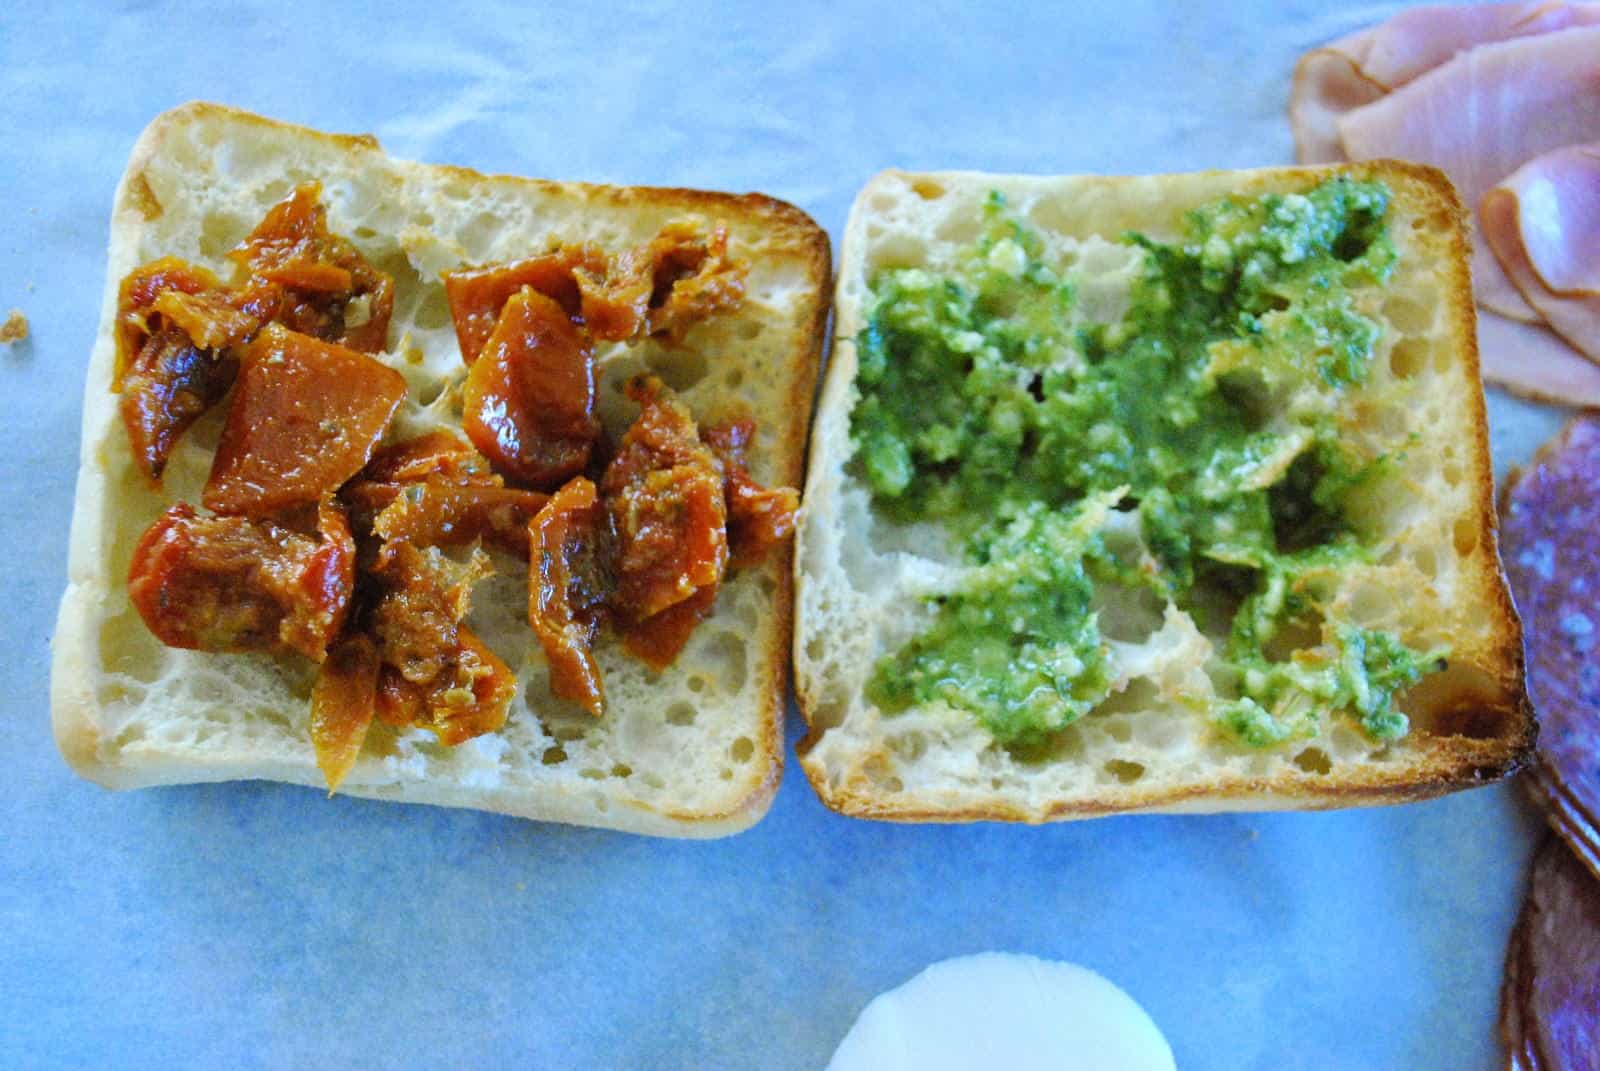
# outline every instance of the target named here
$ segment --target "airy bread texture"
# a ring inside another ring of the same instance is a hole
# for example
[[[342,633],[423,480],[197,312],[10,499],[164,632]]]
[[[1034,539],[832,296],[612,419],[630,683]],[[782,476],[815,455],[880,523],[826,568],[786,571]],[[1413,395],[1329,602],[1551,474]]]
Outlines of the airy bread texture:
[[[966,173],[881,173],[860,192],[846,229],[836,296],[836,339],[816,421],[797,554],[796,689],[811,731],[800,747],[801,765],[826,804],[848,815],[911,821],[1004,820],[1034,822],[1128,811],[1203,811],[1328,807],[1419,799],[1503,776],[1526,759],[1536,730],[1523,685],[1520,629],[1500,572],[1462,209],[1445,177],[1433,170],[1392,161],[1333,168],[1216,172],[1154,177],[1024,177]],[[1042,234],[1052,261],[1076,278],[1080,310],[1118,302],[1138,261],[1116,238],[1136,230],[1158,241],[1177,241],[1186,211],[1228,195],[1303,192],[1339,173],[1387,184],[1393,195],[1389,229],[1400,258],[1389,285],[1354,298],[1383,328],[1367,383],[1350,393],[1338,417],[1342,439],[1371,456],[1405,442],[1404,460],[1345,505],[1376,545],[1372,563],[1351,565],[1332,604],[1356,625],[1392,631],[1418,650],[1449,644],[1448,665],[1398,697],[1412,730],[1394,743],[1375,742],[1347,717],[1323,717],[1316,737],[1260,750],[1234,742],[1212,726],[1219,640],[1171,605],[1131,634],[1125,621],[1111,644],[1114,678],[1125,683],[1097,708],[1062,731],[1047,755],[1020,758],[999,745],[974,717],[939,702],[887,715],[865,697],[874,666],[931,620],[925,595],[949,589],[963,562],[940,526],[894,524],[875,513],[869,491],[851,472],[851,411],[858,398],[856,340],[871,309],[870,281],[882,269],[908,267],[950,271],[980,232],[984,200],[998,190],[1011,213]],[[1178,694],[1205,700],[1194,710],[1177,703]]]
[[[830,251],[826,235],[799,209],[763,196],[538,181],[393,160],[369,137],[333,136],[198,102],[159,116],[139,139],[115,197],[105,297],[85,394],[82,452],[66,588],[54,643],[52,713],[59,748],[79,773],[111,788],[257,777],[321,787],[308,729],[313,665],[302,659],[171,650],[152,637],[128,601],[126,578],[134,541],[165,507],[179,500],[198,503],[227,406],[215,407],[181,439],[158,491],[139,477],[110,387],[118,284],[132,268],[162,255],[181,257],[231,277],[225,256],[277,202],[304,180],[321,180],[331,231],[346,236],[397,285],[389,349],[377,357],[406,376],[409,394],[388,435],[393,440],[460,425],[460,389],[466,373],[439,278],[443,270],[540,254],[562,243],[591,242],[613,253],[648,240],[674,219],[728,227],[730,253],[749,265],[746,299],[736,312],[714,316],[691,329],[683,346],[600,344],[597,353],[598,405],[607,431],[618,437],[638,412],[620,388],[629,376],[650,370],[675,389],[701,422],[749,414],[758,422],[748,467],[762,484],[797,486],[826,317]],[[374,724],[363,754],[339,790],[352,795],[488,809],[532,818],[675,836],[713,837],[745,828],[763,815],[779,782],[792,598],[788,548],[760,566],[729,573],[714,608],[673,667],[657,675],[605,634],[595,648],[609,700],[603,719],[550,696],[545,658],[527,620],[526,566],[497,555],[497,574],[476,588],[468,624],[517,673],[518,687],[505,728],[453,748],[439,745],[430,731]]]

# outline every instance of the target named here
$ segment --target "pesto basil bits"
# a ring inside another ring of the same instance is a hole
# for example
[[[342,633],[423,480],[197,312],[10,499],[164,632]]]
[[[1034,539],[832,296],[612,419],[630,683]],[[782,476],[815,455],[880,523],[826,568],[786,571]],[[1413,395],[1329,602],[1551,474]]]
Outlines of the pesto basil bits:
[[[1108,698],[1115,684],[1108,653],[1118,619],[1170,605],[1188,614],[1213,643],[1212,676],[1224,696],[1214,727],[1245,745],[1264,747],[1313,734],[1318,710],[1335,709],[1376,740],[1399,738],[1409,728],[1393,697],[1440,664],[1444,650],[1414,651],[1392,634],[1345,622],[1325,600],[1329,577],[1371,554],[1368,542],[1343,509],[1346,497],[1398,458],[1358,454],[1340,442],[1336,414],[1350,390],[1365,382],[1381,329],[1358,309],[1351,288],[1387,281],[1397,256],[1387,233],[1389,194],[1385,186],[1339,177],[1302,194],[1223,199],[1188,214],[1180,242],[1167,244],[1134,232],[1057,255],[993,193],[986,203],[982,235],[954,272],[891,269],[874,276],[868,324],[858,340],[860,397],[852,413],[853,470],[870,487],[876,509],[895,521],[938,521],[963,546],[970,565],[955,588],[932,598],[937,610],[925,631],[878,663],[869,688],[872,700],[888,711],[939,700],[973,715],[1006,747],[1033,749]]]

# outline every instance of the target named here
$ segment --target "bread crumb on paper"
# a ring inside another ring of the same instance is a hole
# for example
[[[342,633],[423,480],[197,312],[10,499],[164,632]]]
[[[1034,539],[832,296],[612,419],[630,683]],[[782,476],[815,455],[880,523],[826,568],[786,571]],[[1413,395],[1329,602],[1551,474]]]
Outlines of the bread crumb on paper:
[[[19,309],[12,309],[0,328],[0,343],[9,344],[16,344],[24,341],[29,337],[30,325],[24,313]]]

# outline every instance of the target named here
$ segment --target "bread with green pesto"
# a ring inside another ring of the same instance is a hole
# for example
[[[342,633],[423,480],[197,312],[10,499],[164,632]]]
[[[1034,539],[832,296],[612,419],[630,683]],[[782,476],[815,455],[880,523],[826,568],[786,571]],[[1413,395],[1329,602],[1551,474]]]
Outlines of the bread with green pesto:
[[[835,343],[816,418],[797,551],[796,692],[809,729],[800,764],[826,805],[851,816],[909,821],[1042,821],[1126,812],[1338,807],[1418,799],[1504,777],[1529,756],[1537,729],[1525,695],[1519,625],[1500,570],[1462,208],[1440,172],[1406,163],[1129,177],[883,172],[860,191],[845,231],[835,302]]]

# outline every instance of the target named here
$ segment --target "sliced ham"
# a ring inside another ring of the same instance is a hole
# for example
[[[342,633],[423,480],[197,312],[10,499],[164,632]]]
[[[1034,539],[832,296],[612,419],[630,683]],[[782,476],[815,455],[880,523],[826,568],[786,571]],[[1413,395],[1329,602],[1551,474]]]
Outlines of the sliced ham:
[[[1447,172],[1467,205],[1476,205],[1485,193],[1531,158],[1562,146],[1600,140],[1600,26],[1589,26],[1489,44],[1456,56],[1401,88],[1338,119],[1338,127],[1344,148],[1352,160],[1397,157],[1431,164]],[[1538,318],[1501,271],[1486,243],[1478,242],[1473,267],[1479,304],[1504,315],[1531,321]]]
[[[1478,318],[1478,339],[1481,372],[1484,379],[1524,397],[1565,406],[1600,409],[1600,367],[1581,356],[1550,330],[1542,326],[1522,323],[1481,311]]]
[[[1297,64],[1293,77],[1289,110],[1297,161],[1302,164],[1321,164],[1342,162],[1348,159],[1340,136],[1338,123],[1342,116],[1382,98],[1387,89],[1367,76],[1356,59],[1337,43],[1309,52]]]
[[[1359,31],[1306,54],[1295,69],[1289,109],[1299,163],[1337,162],[1346,158],[1337,130],[1338,118],[1413,80],[1464,52],[1482,45],[1550,33],[1577,26],[1600,25],[1600,3],[1515,2],[1481,5],[1441,5],[1407,9],[1382,24]]]
[[[1595,362],[1600,362],[1600,141],[1588,145],[1564,147],[1534,159],[1486,194],[1480,207],[1482,233],[1514,287],[1556,333]]]

